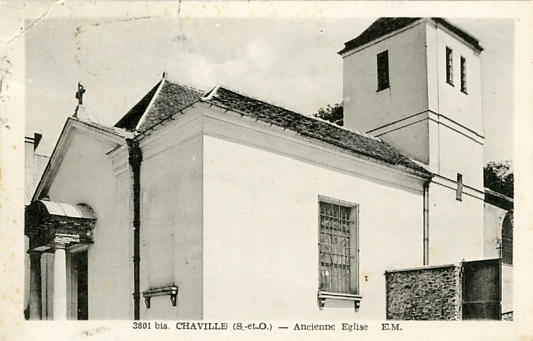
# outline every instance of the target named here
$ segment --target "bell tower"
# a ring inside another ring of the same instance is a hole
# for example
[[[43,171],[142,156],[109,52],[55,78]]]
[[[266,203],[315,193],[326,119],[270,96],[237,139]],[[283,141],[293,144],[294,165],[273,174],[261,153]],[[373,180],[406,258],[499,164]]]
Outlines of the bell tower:
[[[452,226],[462,233],[465,240],[475,240],[483,228],[483,147],[480,54],[483,50],[476,38],[447,20],[439,18],[381,18],[376,21],[356,38],[347,42],[339,54],[343,57],[344,107],[344,123],[347,128],[364,132],[379,137],[395,146],[405,154],[418,161],[436,175],[430,187],[430,226],[433,236],[433,244],[430,238],[430,249],[434,246],[434,260],[456,262],[465,259],[477,259],[484,255],[475,248],[458,249],[447,255],[439,250],[439,245],[459,244],[448,230]]]

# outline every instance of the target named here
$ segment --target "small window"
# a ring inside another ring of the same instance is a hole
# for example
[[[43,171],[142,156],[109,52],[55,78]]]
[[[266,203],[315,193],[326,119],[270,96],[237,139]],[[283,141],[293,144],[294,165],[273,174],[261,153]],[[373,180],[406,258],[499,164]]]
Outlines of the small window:
[[[511,210],[505,215],[502,226],[502,238],[501,253],[502,263],[504,264],[513,265],[513,211]]]
[[[462,174],[457,173],[457,181],[456,196],[456,200],[461,201],[462,201],[463,185],[463,178]]]
[[[466,94],[467,92],[467,83],[466,64],[466,59],[463,57],[462,56],[460,60],[461,72],[461,91]]]
[[[446,47],[446,79],[447,83],[453,86],[453,52],[451,48]]]
[[[389,68],[388,51],[383,51],[377,55],[377,71],[378,91],[380,91],[390,87],[389,78]]]
[[[357,216],[358,212],[356,204],[347,203],[332,199],[320,197],[319,235],[319,270],[320,276],[319,287],[319,291],[323,292],[341,294],[358,294],[358,286],[357,275],[358,271],[357,262]]]

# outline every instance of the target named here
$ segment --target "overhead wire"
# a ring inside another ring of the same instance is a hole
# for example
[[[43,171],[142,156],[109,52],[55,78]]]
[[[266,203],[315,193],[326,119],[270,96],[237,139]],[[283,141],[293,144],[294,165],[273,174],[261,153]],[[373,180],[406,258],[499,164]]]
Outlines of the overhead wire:
[[[50,59],[60,72],[68,83],[73,89],[77,91],[77,86],[71,83],[71,82],[65,74],[61,68],[52,56],[46,47],[41,40],[43,39],[37,35],[41,35],[40,34],[39,32],[36,36],[37,43],[38,42],[39,43],[46,53]],[[93,115],[96,120],[100,123],[100,121],[94,112],[90,107],[89,105],[85,104],[84,104],[89,110]]]

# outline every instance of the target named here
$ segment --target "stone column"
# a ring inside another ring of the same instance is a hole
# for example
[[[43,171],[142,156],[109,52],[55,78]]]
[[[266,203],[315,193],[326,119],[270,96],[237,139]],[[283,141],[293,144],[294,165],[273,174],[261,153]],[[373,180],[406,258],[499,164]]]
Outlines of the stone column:
[[[57,240],[55,244],[54,261],[54,284],[53,297],[53,320],[66,320],[67,314],[67,294],[66,259],[65,243]]]
[[[41,284],[42,286],[41,277],[41,253],[33,252],[30,255],[30,317],[29,315],[30,320],[42,320],[42,295]]]

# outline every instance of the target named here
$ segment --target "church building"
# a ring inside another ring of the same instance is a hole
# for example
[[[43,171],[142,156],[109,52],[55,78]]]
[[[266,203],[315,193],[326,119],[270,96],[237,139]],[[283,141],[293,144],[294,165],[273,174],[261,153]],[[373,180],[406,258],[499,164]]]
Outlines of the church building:
[[[497,304],[500,313],[512,312],[512,200],[495,192],[487,192],[483,183],[483,141],[480,56],[483,50],[476,38],[442,18],[381,18],[342,48],[344,127],[277,106],[220,85],[203,92],[178,82],[179,75],[166,75],[111,128],[91,121],[83,104],[83,88],[79,92],[79,104],[73,117],[68,118],[26,211],[25,234],[28,238],[28,314],[30,319],[131,319],[154,320],[272,319],[281,320],[385,319],[388,305],[385,272],[401,269],[424,268],[504,257],[506,265],[501,266],[501,294]],[[502,238],[502,226],[507,224],[507,231]]]

